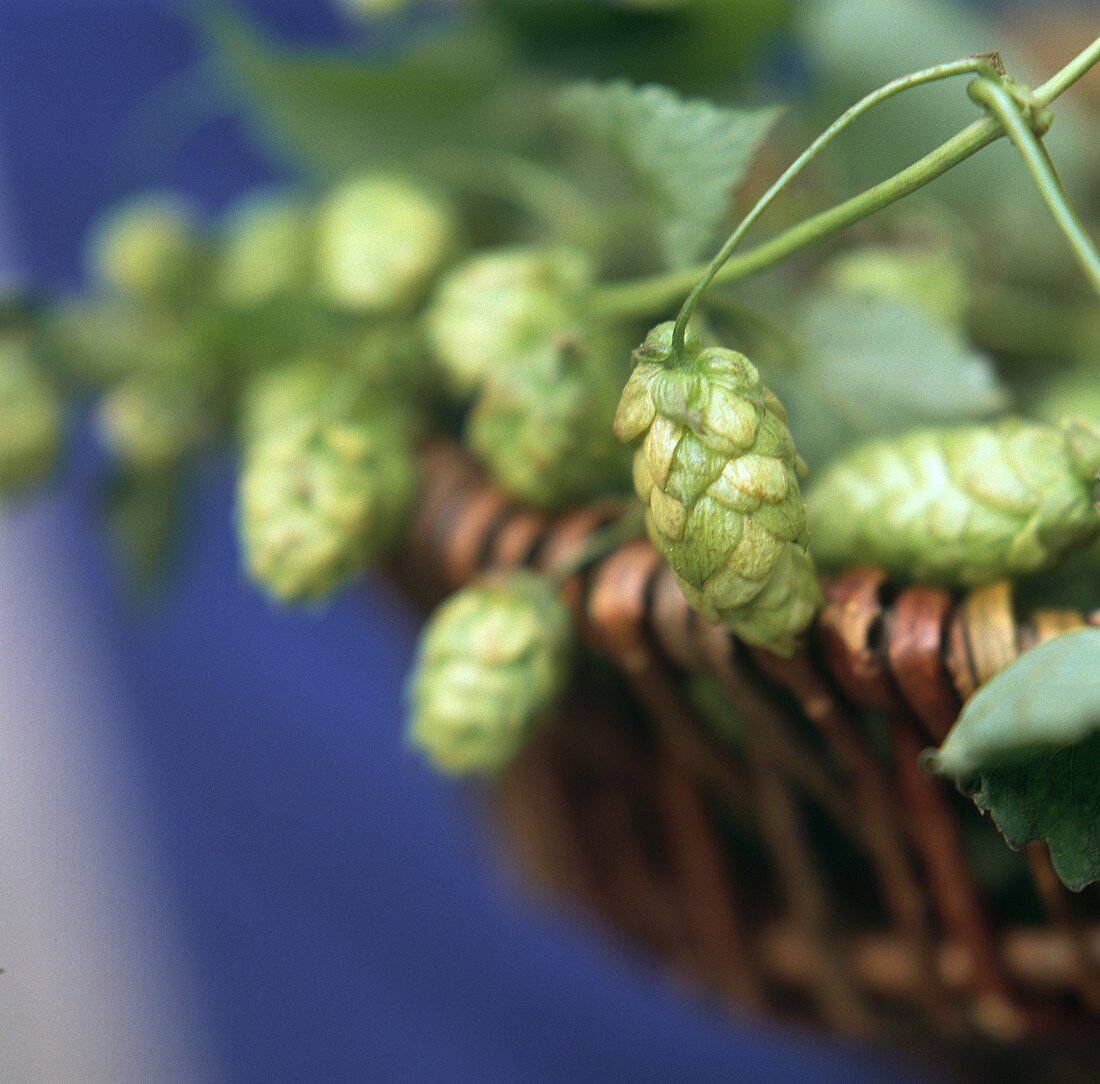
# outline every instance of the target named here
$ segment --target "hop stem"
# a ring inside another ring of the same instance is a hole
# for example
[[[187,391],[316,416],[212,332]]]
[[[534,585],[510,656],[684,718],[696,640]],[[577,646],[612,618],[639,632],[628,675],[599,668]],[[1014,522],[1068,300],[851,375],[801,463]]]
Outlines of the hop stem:
[[[976,121],[900,172],[842,203],[810,217],[764,243],[723,263],[709,281],[733,283],[774,265],[811,244],[831,236],[923,187],[1001,137],[1005,132],[995,117],[987,116]],[[594,310],[607,315],[644,316],[660,311],[691,290],[710,267],[685,269],[604,287],[593,299]],[[1100,37],[1036,90],[1031,98],[1038,107],[1048,106],[1100,60]]]
[[[1070,203],[1043,141],[1026,120],[1018,104],[1006,88],[995,80],[983,77],[973,81],[968,88],[971,98],[990,112],[1001,125],[1020,154],[1036,186],[1053,217],[1067,239],[1079,263],[1096,292],[1100,295],[1100,256]]]
[[[683,349],[687,325],[699,299],[731,256],[733,251],[749,230],[787,185],[834,139],[859,117],[877,105],[909,89],[958,75],[991,72],[999,61],[994,55],[966,58],[921,70],[893,80],[867,95],[844,112],[802,152],[769,188],[751,209],[718,252],[688,296],[677,318],[673,335],[673,353]]]

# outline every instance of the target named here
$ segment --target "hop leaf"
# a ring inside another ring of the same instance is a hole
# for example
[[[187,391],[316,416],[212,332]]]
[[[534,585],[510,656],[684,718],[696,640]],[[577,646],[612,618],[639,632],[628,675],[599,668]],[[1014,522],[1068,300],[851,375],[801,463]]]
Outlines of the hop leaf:
[[[823,564],[835,567],[857,562],[873,562],[901,576],[924,582],[974,585],[1038,571],[1051,566],[1072,549],[1085,544],[1100,531],[1095,478],[1100,464],[1100,427],[1077,421],[1062,428],[1010,418],[994,424],[917,430],[895,439],[869,442],[847,454],[826,471],[810,493],[808,507],[814,552]]]
[[[636,86],[622,81],[603,84],[580,84],[567,88],[557,99],[558,112],[575,130],[613,151],[621,159],[646,202],[654,220],[660,223],[660,243],[666,262],[674,267],[692,263],[707,248],[728,210],[731,191],[740,183],[760,142],[776,122],[782,111],[776,108],[748,109],[722,108],[703,100],[685,100],[668,88],[657,85]]]
[[[1004,410],[1008,399],[989,358],[971,347],[958,332],[932,318],[912,304],[892,298],[823,291],[812,293],[792,318],[798,353],[792,365],[777,365],[767,375],[788,409],[791,428],[798,438],[799,448],[813,470],[856,441],[905,431],[923,425],[939,425],[973,421]]]
[[[539,507],[556,508],[611,492],[623,491],[630,486],[629,452],[615,439],[612,429],[628,349],[617,334],[592,331],[582,339],[561,338],[526,356],[515,368],[488,379],[467,421],[466,439],[502,487],[517,498]]]
[[[15,338],[0,337],[0,498],[34,486],[46,478],[56,461],[62,437],[63,413],[60,401],[55,391],[38,370],[27,346]]]
[[[1100,630],[1087,629],[1068,633],[1028,651],[992,679],[971,698],[940,749],[925,759],[930,770],[952,777],[983,811],[988,811],[1010,845],[1020,847],[1037,838],[1047,841],[1055,869],[1069,889],[1079,891],[1100,877]]]
[[[855,249],[832,260],[823,271],[823,280],[843,293],[896,300],[911,305],[946,327],[960,331],[964,328],[970,297],[970,276],[968,266],[962,255],[946,243],[937,245],[868,246]]]
[[[531,730],[550,709],[566,682],[572,643],[572,627],[568,611],[547,583],[530,572],[517,572],[485,579],[455,594],[436,611],[422,637],[410,685],[410,740],[442,771],[455,775],[496,771],[505,765],[518,751]]]
[[[696,337],[688,336],[686,357],[673,357],[671,323],[655,327],[636,354],[636,367],[623,393],[614,427],[619,439],[634,445],[634,486],[646,506],[650,537],[670,564],[691,604],[708,618],[725,624],[744,640],[785,655],[794,651],[795,637],[809,624],[822,599],[806,549],[806,521],[797,476],[804,468],[794,448],[782,405],[762,383],[754,365],[740,353],[718,348],[703,349]]]
[[[429,34],[411,35],[404,47],[365,57],[362,50],[285,47],[240,13],[240,5],[207,5],[201,14],[202,28],[253,133],[283,161],[316,176],[339,177],[379,162],[391,169],[396,161],[418,170],[425,167],[425,148],[480,148],[499,141],[499,111],[493,108],[503,82],[507,82],[514,66],[507,41],[491,28],[470,27],[468,20],[455,20],[451,30],[434,26]]]
[[[361,312],[381,312],[406,309],[416,302],[455,245],[456,224],[449,208],[414,185],[396,178],[368,175],[347,181],[330,194],[318,211],[317,236],[317,267],[322,295],[338,307]]]
[[[491,373],[512,371],[518,360],[556,335],[574,329],[583,294],[592,281],[592,269],[585,254],[566,248],[513,247],[478,254],[452,270],[443,278],[427,313],[427,328],[432,347],[456,393],[466,394],[477,388]]]
[[[204,260],[204,250],[195,214],[187,204],[166,194],[141,196],[111,211],[98,225],[92,235],[88,258],[92,273],[100,282],[126,296],[145,302],[179,301],[196,282]]]
[[[415,484],[415,470],[409,449],[407,420],[393,409],[364,413],[343,412],[324,407],[289,418],[275,431],[255,439],[245,448],[238,493],[238,524],[246,568],[251,578],[276,600],[321,600],[364,570],[396,541],[404,525]]]
[[[223,241],[216,281],[218,297],[233,308],[250,308],[304,294],[310,282],[313,232],[311,216],[302,202],[293,196],[265,194],[248,198],[235,207],[225,223]]]

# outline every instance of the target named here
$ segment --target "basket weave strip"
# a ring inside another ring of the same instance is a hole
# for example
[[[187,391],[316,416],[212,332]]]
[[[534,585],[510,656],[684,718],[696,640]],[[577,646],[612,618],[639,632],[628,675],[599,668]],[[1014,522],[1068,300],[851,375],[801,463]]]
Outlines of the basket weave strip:
[[[1021,619],[1006,583],[955,596],[924,586],[895,591],[879,570],[859,567],[824,584],[827,604],[797,655],[786,660],[743,645],[690,610],[671,573],[648,540],[623,545],[562,585],[580,636],[593,655],[612,661],[629,688],[636,711],[578,691],[560,726],[549,727],[519,759],[498,788],[510,823],[539,876],[719,995],[745,1008],[813,1020],[854,1035],[898,1030],[953,1036],[978,1031],[1004,1038],[1085,1032],[1100,1018],[1100,909],[1096,893],[1073,898],[1057,881],[1043,847],[1026,848],[1026,869],[1046,922],[1024,926],[996,913],[971,871],[961,821],[973,811],[916,766],[920,750],[943,739],[967,696],[1026,649],[1071,628],[1100,623],[1100,615],[1043,609]],[[602,502],[553,518],[512,505],[457,445],[440,441],[424,451],[422,489],[399,578],[426,604],[435,601],[490,568],[560,568],[622,505]],[[702,672],[714,678],[745,718],[745,740],[738,749],[718,739],[691,706],[683,676]],[[826,863],[816,833],[825,822],[852,856]],[[871,708],[885,721],[875,742],[862,719]],[[749,843],[733,839],[748,826]]]

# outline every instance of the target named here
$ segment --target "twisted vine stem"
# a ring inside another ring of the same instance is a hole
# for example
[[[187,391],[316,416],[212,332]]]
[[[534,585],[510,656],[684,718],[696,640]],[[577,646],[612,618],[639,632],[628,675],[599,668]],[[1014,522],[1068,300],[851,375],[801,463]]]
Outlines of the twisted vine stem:
[[[983,77],[973,81],[968,89],[971,98],[990,112],[999,122],[1020,154],[1051,214],[1069,242],[1075,256],[1096,292],[1100,295],[1100,257],[1081,221],[1071,205],[1040,135],[1027,121],[1013,95],[997,81]]]
[[[736,256],[729,256],[730,241],[722,248],[726,258],[701,267],[694,267],[604,286],[592,297],[592,309],[600,315],[643,316],[667,308],[702,284],[735,282],[776,264],[813,243],[833,235],[914,192],[1005,135],[1005,130],[997,116],[985,115],[906,168],[840,204],[812,216],[765,242]],[[1096,39],[1029,96],[1033,108],[1044,109],[1100,61],[1100,38]],[[851,108],[859,108],[897,84],[894,94],[915,84],[908,81],[922,75],[927,83],[937,68],[931,68],[886,85]],[[836,124],[854,119],[845,114],[818,139],[834,138]],[[744,221],[730,240],[736,244],[747,230]],[[975,66],[983,62],[992,69],[990,58],[969,58]],[[809,147],[787,172],[799,165]],[[770,191],[763,198],[770,201],[775,195]]]

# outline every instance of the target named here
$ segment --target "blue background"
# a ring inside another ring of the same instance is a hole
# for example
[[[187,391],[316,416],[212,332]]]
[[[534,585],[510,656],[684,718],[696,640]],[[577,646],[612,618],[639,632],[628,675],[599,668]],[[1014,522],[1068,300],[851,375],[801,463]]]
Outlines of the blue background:
[[[231,529],[231,482],[228,468],[214,468],[202,488],[187,564],[167,599],[152,612],[136,613],[121,603],[90,519],[87,497],[94,465],[86,452],[68,469],[62,500],[49,506],[49,525],[76,564],[103,637],[124,663],[138,708],[131,741],[139,788],[157,819],[155,830],[200,979],[203,1010],[231,1079],[243,1081],[794,1081],[898,1081],[900,1071],[871,1056],[778,1032],[763,1035],[667,989],[651,967],[549,907],[518,898],[491,862],[474,802],[430,775],[401,745],[401,689],[415,634],[415,619],[383,583],[344,599],[321,616],[276,612],[240,582]],[[153,145],[127,140],[135,106],[167,76],[197,59],[195,46],[173,3],[132,0],[0,0],[0,134],[22,270],[35,282],[63,288],[79,281],[81,239],[89,221],[106,203],[147,184],[178,186],[215,211],[248,185],[273,175],[228,119],[210,124],[172,153],[175,133],[153,129]],[[295,35],[330,34],[337,22],[319,3],[251,3],[274,26]]]

